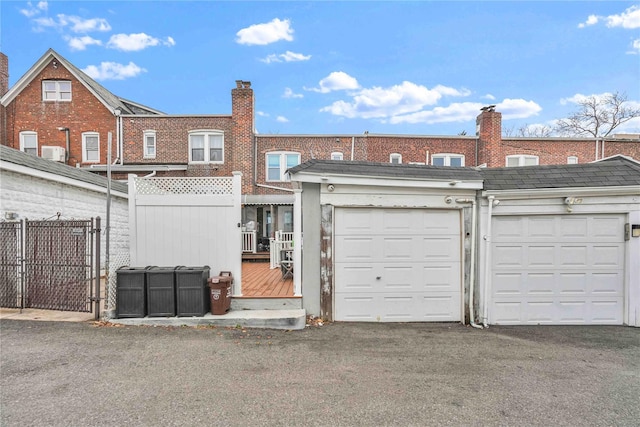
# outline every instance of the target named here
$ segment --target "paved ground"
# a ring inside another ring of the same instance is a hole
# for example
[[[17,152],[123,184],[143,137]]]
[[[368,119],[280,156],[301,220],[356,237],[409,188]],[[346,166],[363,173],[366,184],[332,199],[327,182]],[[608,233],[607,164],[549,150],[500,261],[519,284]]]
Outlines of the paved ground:
[[[187,328],[108,326],[91,322],[73,323],[6,320],[0,320],[0,425],[5,426],[120,426],[124,425],[185,426],[205,425],[246,426],[341,426],[508,425],[519,426],[604,425],[640,425],[640,329],[624,327],[496,327],[482,331],[456,324],[331,324],[299,331],[251,330],[214,327]]]

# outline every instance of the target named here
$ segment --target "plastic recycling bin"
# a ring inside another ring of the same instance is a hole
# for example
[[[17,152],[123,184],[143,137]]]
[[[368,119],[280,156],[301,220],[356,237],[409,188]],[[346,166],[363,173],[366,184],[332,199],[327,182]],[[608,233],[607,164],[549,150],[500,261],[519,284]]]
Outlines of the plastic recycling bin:
[[[138,318],[145,317],[146,313],[146,272],[147,268],[137,267],[121,267],[116,272],[116,318]]]
[[[176,303],[176,316],[204,316],[210,309],[210,304],[208,280],[210,275],[210,266],[196,267],[188,267],[180,266],[175,269]]]
[[[210,296],[211,314],[216,315],[224,315],[229,311],[230,307],[231,285],[233,278],[230,276],[215,276],[208,279],[208,283],[210,290]]]
[[[171,317],[176,315],[175,280],[175,274],[176,267],[157,267],[148,267],[146,274],[147,278],[147,315],[150,317]]]

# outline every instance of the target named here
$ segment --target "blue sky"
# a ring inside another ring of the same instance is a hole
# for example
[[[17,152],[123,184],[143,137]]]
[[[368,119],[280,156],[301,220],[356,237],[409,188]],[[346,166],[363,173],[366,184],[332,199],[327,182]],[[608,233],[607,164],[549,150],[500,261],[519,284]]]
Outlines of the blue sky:
[[[250,80],[255,93],[256,129],[261,134],[359,134],[364,133],[447,135],[475,134],[475,119],[481,106],[495,104],[503,114],[503,129],[515,129],[527,125],[549,125],[576,109],[575,101],[581,97],[616,92],[625,93],[633,107],[640,107],[640,7],[637,2],[615,1],[489,1],[333,2],[207,1],[1,1],[0,49],[9,57],[10,87],[51,47],[117,95],[172,114],[230,114],[230,91],[238,80]],[[640,133],[640,118],[621,127],[618,131]]]

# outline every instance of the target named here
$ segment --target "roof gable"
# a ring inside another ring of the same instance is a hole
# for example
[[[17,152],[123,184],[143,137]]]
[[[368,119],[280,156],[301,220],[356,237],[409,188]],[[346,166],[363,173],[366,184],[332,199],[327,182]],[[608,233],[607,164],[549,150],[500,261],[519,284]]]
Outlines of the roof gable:
[[[0,102],[5,106],[12,102],[43,70],[52,60],[58,61],[60,65],[64,67],[99,100],[105,105],[105,107],[115,115],[118,109],[120,113],[127,114],[165,114],[157,110],[126,100],[115,95],[109,91],[74,65],[52,49],[48,49],[45,53],[16,83],[1,99]]]

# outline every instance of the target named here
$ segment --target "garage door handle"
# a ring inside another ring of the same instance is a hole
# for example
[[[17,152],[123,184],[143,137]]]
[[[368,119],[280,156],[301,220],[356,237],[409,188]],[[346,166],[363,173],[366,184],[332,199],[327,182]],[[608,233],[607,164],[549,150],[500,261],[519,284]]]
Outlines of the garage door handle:
[[[381,278],[381,276],[377,276],[376,279],[376,280],[380,280]]]

